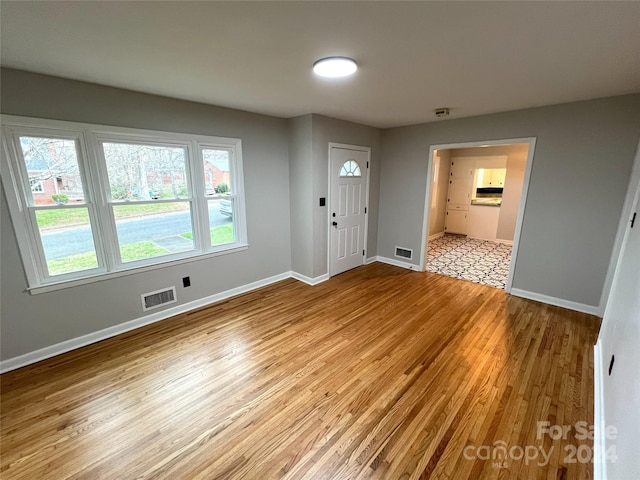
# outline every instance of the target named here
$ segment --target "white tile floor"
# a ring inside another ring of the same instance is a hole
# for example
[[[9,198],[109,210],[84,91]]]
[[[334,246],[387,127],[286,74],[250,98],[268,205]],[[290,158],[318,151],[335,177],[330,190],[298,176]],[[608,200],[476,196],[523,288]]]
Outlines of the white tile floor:
[[[467,238],[462,235],[445,235],[428,242],[426,267],[427,271],[503,289],[505,288],[510,265],[512,247],[505,244]]]

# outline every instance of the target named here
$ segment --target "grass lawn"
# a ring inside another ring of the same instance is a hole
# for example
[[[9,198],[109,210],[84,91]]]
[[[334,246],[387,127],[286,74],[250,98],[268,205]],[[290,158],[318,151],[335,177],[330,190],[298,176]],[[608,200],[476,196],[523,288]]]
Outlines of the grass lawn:
[[[51,260],[47,262],[49,273],[54,275],[98,267],[97,258],[95,252],[84,253],[73,255],[60,259]],[[122,261],[125,262],[149,258],[169,253],[169,250],[162,247],[151,241],[142,241],[121,246],[121,253]],[[232,224],[211,228],[211,239],[212,245],[220,245],[234,242],[234,230]],[[193,236],[191,232],[187,232],[180,235],[183,237],[192,240]]]
[[[88,209],[82,208],[72,208],[74,209],[52,210],[36,210],[36,220],[41,230],[69,225],[80,224],[88,224],[89,220]]]
[[[47,262],[49,273],[53,275],[93,268],[98,266],[95,252],[88,252],[70,256],[60,259],[51,260]],[[142,241],[121,246],[121,254],[123,262],[148,258],[168,253],[170,251],[150,241]]]
[[[36,211],[37,223],[41,230],[81,224],[89,224],[88,210],[85,208],[60,208],[62,209],[40,210]],[[188,210],[190,204],[185,202],[183,203],[171,203],[149,204],[138,205],[133,203],[114,206],[114,215],[116,219],[126,218]]]
[[[234,242],[234,230],[232,224],[228,224],[212,228],[210,233],[211,237],[211,246],[220,245]],[[187,232],[180,235],[183,237],[192,240],[194,235],[190,232]]]
[[[88,253],[79,254],[59,259],[50,260],[47,263],[50,275],[55,275],[75,271],[83,270],[97,267],[98,265],[97,258],[95,252],[86,252]]]

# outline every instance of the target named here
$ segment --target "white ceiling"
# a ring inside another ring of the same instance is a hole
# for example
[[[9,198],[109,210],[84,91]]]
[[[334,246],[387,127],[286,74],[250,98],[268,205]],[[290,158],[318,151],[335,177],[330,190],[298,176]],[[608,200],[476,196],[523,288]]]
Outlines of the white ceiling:
[[[640,91],[640,2],[183,2],[99,2],[1,2],[1,59],[4,66],[283,117],[317,113],[380,127],[404,125],[436,120],[432,109],[449,106],[453,118],[615,95]],[[356,58],[361,68],[354,77],[337,81],[315,78],[311,70],[314,61],[329,54]]]

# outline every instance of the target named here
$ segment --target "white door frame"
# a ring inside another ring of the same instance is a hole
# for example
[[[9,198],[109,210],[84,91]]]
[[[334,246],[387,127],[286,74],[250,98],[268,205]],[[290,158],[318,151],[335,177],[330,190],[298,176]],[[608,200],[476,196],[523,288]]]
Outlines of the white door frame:
[[[327,273],[330,278],[332,276],[331,267],[331,207],[332,175],[332,165],[331,152],[332,148],[337,148],[357,151],[366,152],[368,165],[366,177],[365,210],[366,208],[364,230],[364,245],[365,255],[363,255],[363,266],[365,262],[367,250],[368,229],[369,207],[370,176],[371,166],[371,149],[370,147],[345,144],[333,142],[329,142],[328,147],[328,181],[327,204]]]
[[[426,191],[421,244],[420,263],[420,271],[425,271],[425,260],[430,212],[433,159],[435,150],[447,149],[470,148],[490,145],[491,146],[507,145],[518,143],[529,145],[524,177],[514,236],[509,272],[505,289],[507,293],[511,292],[523,220],[530,178],[530,175],[533,163],[536,137],[525,137],[521,138],[466,142],[431,145],[429,152],[428,163],[426,175]]]

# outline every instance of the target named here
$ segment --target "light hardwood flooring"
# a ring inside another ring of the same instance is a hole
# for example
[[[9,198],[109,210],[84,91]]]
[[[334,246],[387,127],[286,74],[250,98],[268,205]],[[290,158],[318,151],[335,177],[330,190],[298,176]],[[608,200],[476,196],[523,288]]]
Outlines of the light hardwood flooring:
[[[314,287],[288,280],[2,375],[1,479],[13,479],[349,479],[592,479],[592,464],[570,463],[571,446],[591,448],[591,440],[579,440],[573,427],[565,439],[537,438],[537,422],[572,426],[581,421],[593,424],[593,347],[599,326],[598,318],[506,295],[502,290],[428,273],[419,273],[376,263],[340,275]],[[552,452],[547,465],[515,458],[526,446]],[[479,459],[502,443],[512,452],[502,462]]]

